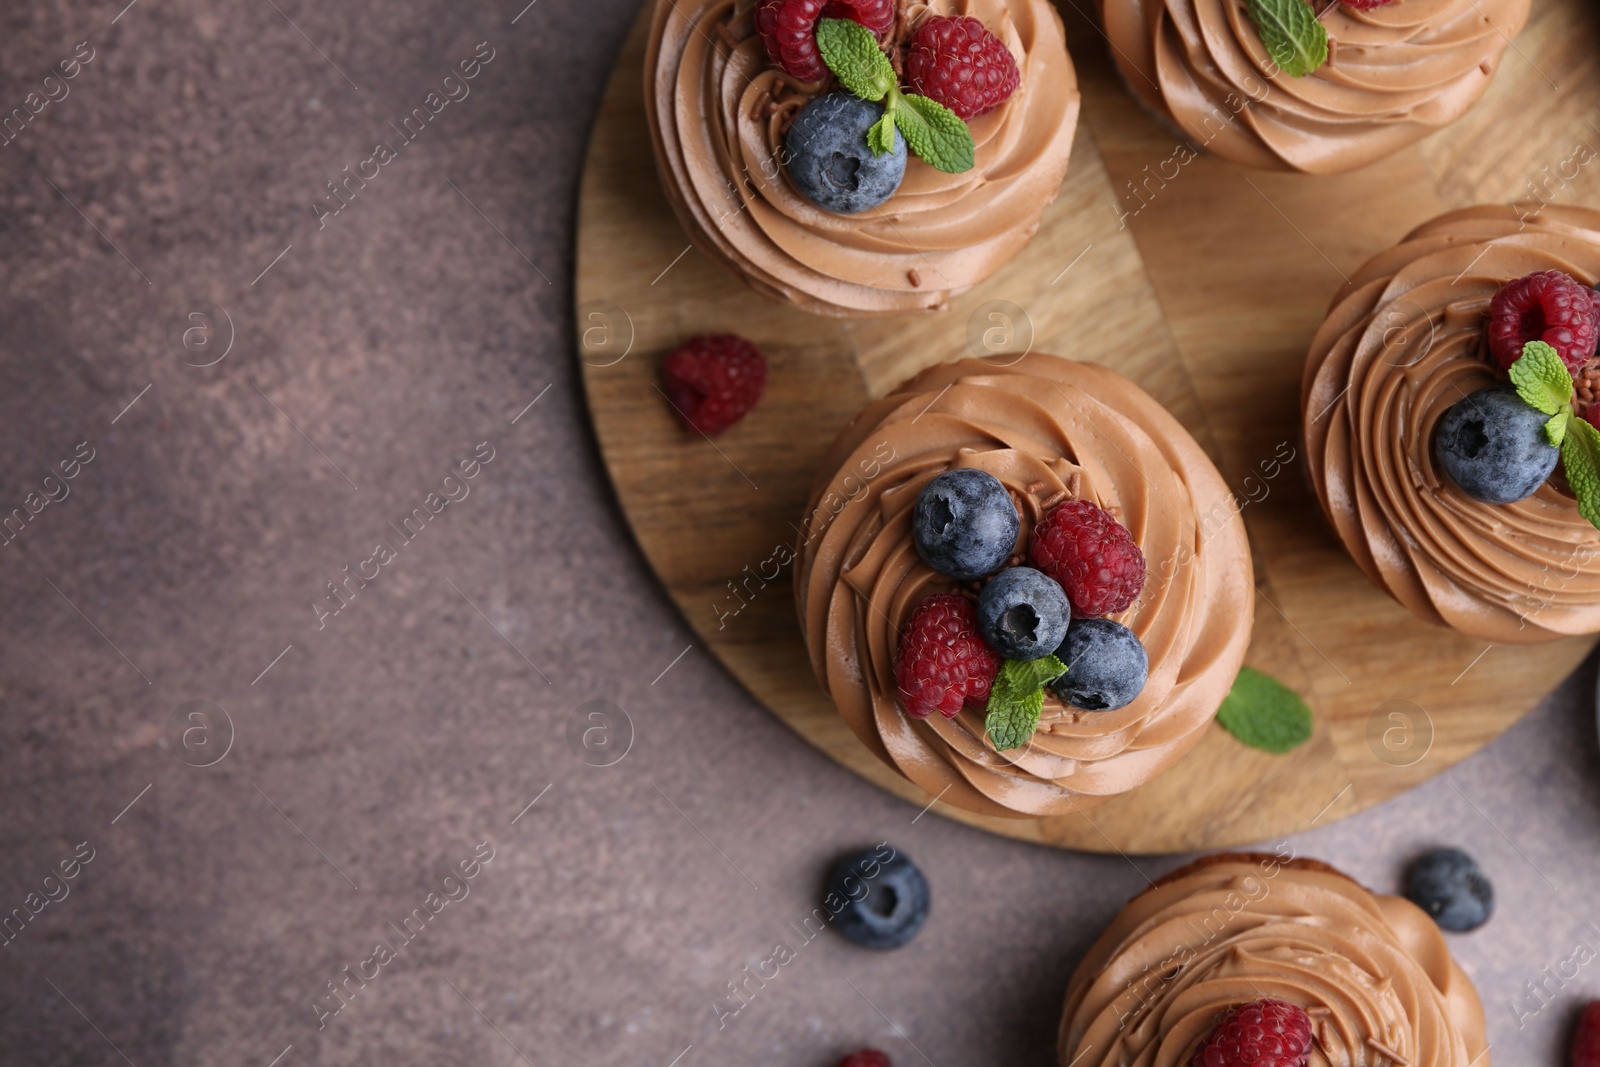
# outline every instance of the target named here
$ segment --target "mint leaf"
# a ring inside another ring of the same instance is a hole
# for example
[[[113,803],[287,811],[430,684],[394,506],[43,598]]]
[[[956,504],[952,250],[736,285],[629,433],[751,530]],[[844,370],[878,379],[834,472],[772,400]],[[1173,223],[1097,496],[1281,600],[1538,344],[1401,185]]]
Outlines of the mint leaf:
[[[1510,379],[1522,400],[1542,413],[1554,416],[1565,410],[1572,400],[1574,389],[1572,377],[1556,350],[1548,344],[1541,341],[1529,341],[1524,345],[1521,356],[1509,368]]]
[[[975,162],[975,145],[967,124],[951,110],[929,98],[913,94],[901,94],[896,90],[890,94],[889,111],[912,151],[936,169],[948,173],[959,173],[971,169]]]
[[[1311,74],[1326,62],[1328,57],[1328,38],[1325,28],[1317,18],[1308,0],[1246,0],[1246,9],[1272,59],[1283,72],[1296,78]]]
[[[1286,753],[1309,739],[1313,731],[1313,718],[1310,708],[1300,696],[1277,680],[1250,667],[1243,667],[1217,714],[1218,722],[1244,744],[1275,753]]]
[[[892,65],[870,30],[851,19],[823,18],[817,23],[816,40],[824,62],[848,92],[870,101],[881,101],[896,85],[896,77]]]
[[[991,695],[984,727],[997,752],[1026,745],[1037,727],[1043,708],[1043,689],[1036,689],[1030,694],[1007,701],[998,701]]]
[[[1571,418],[1561,446],[1561,458],[1567,479],[1576,497],[1579,513],[1594,526],[1600,529],[1600,431],[1584,419]]]
[[[1043,707],[1043,686],[1066,672],[1066,666],[1052,654],[1032,661],[1006,660],[994,681],[986,709],[985,729],[996,750],[1001,751],[1026,745],[1037,726]]]
[[[1553,446],[1560,447],[1563,443],[1568,426],[1572,418],[1572,413],[1570,409],[1563,409],[1551,417],[1544,425],[1544,431],[1549,442]]]
[[[874,154],[880,156],[894,151],[896,140],[896,127],[894,115],[887,110],[882,117],[867,132],[867,144]]]

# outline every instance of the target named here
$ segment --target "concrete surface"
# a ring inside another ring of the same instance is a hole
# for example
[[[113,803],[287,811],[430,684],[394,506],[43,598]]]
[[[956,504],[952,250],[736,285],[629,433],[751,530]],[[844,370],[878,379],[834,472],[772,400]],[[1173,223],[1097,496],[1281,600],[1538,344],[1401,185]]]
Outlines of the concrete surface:
[[[0,512],[38,510],[0,551],[5,640],[0,647],[0,910],[40,909],[0,950],[0,1060],[7,1064],[538,1064],[781,1064],[826,1067],[851,1046],[875,1042],[905,1065],[1049,1064],[1059,1001],[1077,956],[1124,899],[1177,860],[1056,854],[971,832],[882,795],[803,745],[696,649],[635,551],[596,460],[569,354],[573,201],[586,132],[609,64],[634,12],[631,0],[489,4],[174,0],[40,1],[0,14],[0,108],[39,109],[0,152]],[[1496,1064],[1554,1063],[1579,995],[1600,995],[1600,968],[1558,975],[1579,942],[1600,950],[1593,891],[1600,869],[1600,806],[1590,666],[1496,746],[1401,801],[1291,842],[1387,889],[1407,855],[1434,841],[1466,843],[1494,875],[1502,905],[1491,926],[1453,941],[1488,1001]],[[843,848],[887,839],[914,857],[932,880],[935,913],[920,938],[898,953],[866,954],[829,933],[808,945],[719,1029],[717,1004],[811,910],[824,865]],[[356,166],[483,41],[494,58],[334,215],[325,182]],[[625,708],[635,737],[620,763],[592,767],[567,739],[595,699]],[[333,615],[326,585],[348,568],[377,574]],[[419,934],[404,944],[391,926],[447,889]],[[487,441],[473,479],[443,483],[451,468]],[[408,544],[395,529],[419,506],[428,520]],[[78,52],[71,81],[43,80]],[[430,518],[429,493],[460,497]],[[352,991],[336,1016],[328,982]],[[1517,1007],[1531,981],[1553,992]],[[443,881],[463,861],[475,878]],[[341,968],[377,974],[359,987]]]

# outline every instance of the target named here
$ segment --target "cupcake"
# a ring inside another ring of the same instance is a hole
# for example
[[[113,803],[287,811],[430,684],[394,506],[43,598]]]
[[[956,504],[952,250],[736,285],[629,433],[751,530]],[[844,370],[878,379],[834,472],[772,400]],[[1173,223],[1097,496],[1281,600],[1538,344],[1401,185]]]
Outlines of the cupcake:
[[[1270,31],[1271,48],[1248,11],[1258,7],[1226,0],[1100,0],[1101,18],[1125,83],[1152,112],[1176,125],[1194,144],[1232,161],[1255,167],[1319,173],[1339,173],[1369,164],[1458,119],[1482,96],[1505,51],[1528,18],[1531,0],[1287,0],[1258,5],[1264,13],[1278,8],[1298,30],[1291,39]]]
[[[1572,464],[1592,439],[1591,408],[1600,374],[1593,359],[1600,318],[1591,286],[1600,275],[1600,211],[1530,204],[1481,206],[1451,212],[1427,223],[1362,267],[1338,293],[1310,348],[1302,392],[1309,474],[1323,509],[1350,555],[1372,580],[1419,617],[1489,641],[1529,643],[1600,631],[1600,533],[1590,521],[1600,510],[1573,491]],[[1555,381],[1548,413],[1521,403],[1509,370],[1535,340]],[[1550,441],[1551,418],[1566,424],[1560,448]]]
[[[768,296],[817,314],[870,317],[940,307],[991,275],[1031,239],[1065,174],[1080,105],[1075,72],[1065,48],[1062,22],[1048,0],[839,0],[824,7],[818,0],[657,0],[645,68],[646,105],[657,163],[667,197],[694,243]],[[844,82],[833,73],[817,41],[841,21],[859,30],[835,50],[869,41],[872,55],[854,53]],[[873,147],[866,135],[875,127],[884,140]],[[868,71],[864,87],[848,71]]]
[[[1325,863],[1270,854],[1238,853],[1207,856],[1164,877],[1128,904],[1091,948],[1070,982],[1060,1033],[1059,1063],[1090,1067],[1130,1064],[1187,1066],[1204,1045],[1223,1042],[1264,1014],[1309,1058],[1286,1061],[1325,1067],[1401,1064],[1411,1067],[1489,1067],[1482,1006],[1468,977],[1454,961],[1436,923],[1407,899],[1374,894]]]
[[[1250,554],[1239,512],[1215,466],[1177,421],[1138,386],[1107,367],[1032,353],[1005,364],[970,359],[933,367],[864,409],[834,441],[812,493],[795,554],[798,610],[814,673],[856,735],[880,759],[933,796],[976,813],[1015,817],[1063,814],[1131,790],[1173,764],[1197,743],[1234,681],[1251,634],[1254,598]]]

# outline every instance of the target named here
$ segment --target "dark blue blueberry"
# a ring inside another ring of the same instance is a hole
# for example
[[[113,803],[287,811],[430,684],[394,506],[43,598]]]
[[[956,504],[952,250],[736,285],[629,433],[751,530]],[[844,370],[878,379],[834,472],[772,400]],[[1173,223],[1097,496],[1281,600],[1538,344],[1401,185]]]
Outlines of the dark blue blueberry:
[[[1434,918],[1441,928],[1454,932],[1470,931],[1486,923],[1494,910],[1494,889],[1475,860],[1465,852],[1454,848],[1438,848],[1423,854],[1414,861],[1407,872],[1405,896]]]
[[[1048,685],[1056,696],[1071,706],[1090,711],[1110,711],[1126,706],[1140,694],[1148,678],[1148,659],[1146,650],[1139,638],[1126,626],[1105,618],[1073,619],[1065,639],[1054,655],[1067,666],[1067,672]]]
[[[1531,496],[1554,471],[1560,450],[1550,444],[1543,430],[1548,417],[1522,400],[1511,386],[1491,386],[1480,389],[1454,404],[1439,421],[1435,432],[1434,455],[1446,475],[1469,497],[1489,504],[1508,504]]]
[[[841,859],[829,870],[823,907],[833,916],[833,923],[844,936],[862,946],[874,949],[892,949],[906,944],[919,932],[929,914],[930,894],[927,880],[910,859],[886,844]]]
[[[902,183],[907,159],[906,143],[897,129],[894,134],[894,150],[879,157],[867,143],[867,131],[883,117],[883,107],[845,92],[835,92],[814,99],[797,114],[785,138],[786,168],[795,189],[817,206],[834,213],[860,213],[888,201]]]
[[[1070,602],[1060,585],[1037,569],[1019,566],[1002,571],[986,584],[979,595],[977,610],[980,634],[991,647],[1006,659],[1031,660],[1053,653],[1066,637],[1071,616]]]
[[[920,557],[931,567],[942,574],[961,580],[973,580],[998,570],[1015,550],[1020,530],[1020,517],[1008,491],[998,479],[984,471],[962,467],[936,476],[920,490],[912,514],[912,534]]]

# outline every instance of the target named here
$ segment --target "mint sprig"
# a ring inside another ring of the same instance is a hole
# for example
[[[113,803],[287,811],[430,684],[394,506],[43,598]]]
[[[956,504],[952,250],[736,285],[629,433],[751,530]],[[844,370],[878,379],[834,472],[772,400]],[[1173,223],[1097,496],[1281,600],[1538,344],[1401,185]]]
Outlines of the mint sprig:
[[[1521,355],[1509,369],[1510,379],[1522,400],[1542,413],[1552,416],[1545,424],[1545,434],[1552,445],[1561,446],[1570,417],[1575,383],[1556,350],[1543,341],[1530,341],[1525,344]]]
[[[1327,61],[1329,50],[1327,33],[1308,0],[1246,0],[1246,9],[1273,61],[1285,73],[1294,77],[1302,77],[1313,73]]]
[[[1043,686],[1066,673],[1067,667],[1052,654],[1030,661],[1006,660],[997,675],[986,707],[985,730],[997,752],[1026,745],[1037,727],[1043,708]]]
[[[896,76],[888,57],[884,54],[872,32],[850,19],[824,18],[817,23],[816,40],[824,61],[845,88],[856,96],[872,101],[881,100],[896,84]]]
[[[867,133],[867,143],[876,156],[892,152],[897,129],[912,151],[935,169],[948,173],[961,173],[974,167],[975,145],[968,126],[957,114],[930,98],[901,91],[893,68],[871,31],[850,19],[824,18],[817,23],[816,38],[823,60],[846,90],[870,102],[884,101],[884,115]]]
[[[1529,341],[1524,345],[1521,356],[1510,366],[1509,376],[1521,399],[1539,412],[1551,416],[1544,424],[1544,432],[1552,445],[1559,447],[1564,472],[1575,496],[1579,514],[1600,530],[1600,431],[1584,419],[1576,417],[1574,409],[1574,384],[1570,373],[1555,348],[1541,341]]]
[[[1250,667],[1242,667],[1217,714],[1218,722],[1244,744],[1276,754],[1286,753],[1309,739],[1314,731],[1311,709],[1299,695],[1274,678]]]

